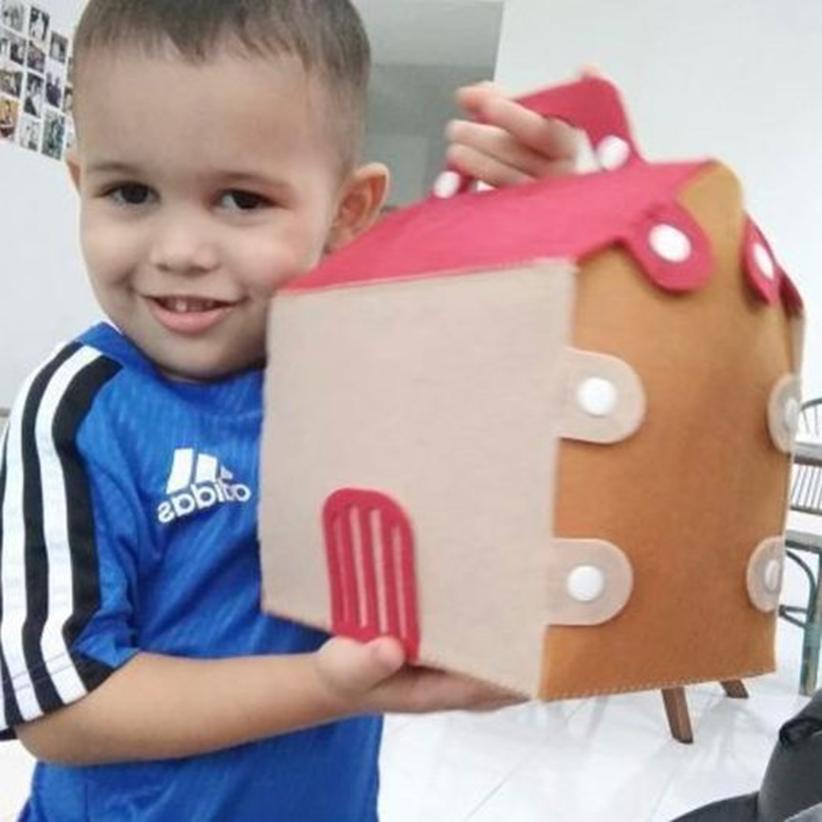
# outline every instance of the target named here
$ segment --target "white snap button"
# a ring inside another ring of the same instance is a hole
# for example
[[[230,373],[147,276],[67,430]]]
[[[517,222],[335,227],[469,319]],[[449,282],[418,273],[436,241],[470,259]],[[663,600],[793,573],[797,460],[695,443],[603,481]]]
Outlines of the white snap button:
[[[780,586],[782,573],[782,563],[777,559],[771,559],[766,565],[763,574],[764,585],[770,593],[774,593],[778,591]]]
[[[630,157],[631,152],[630,145],[623,139],[614,135],[611,135],[604,138],[596,147],[596,154],[598,162],[603,169],[610,171],[615,170],[621,167],[627,162]]]
[[[605,576],[601,569],[591,565],[581,565],[572,570],[567,578],[566,587],[571,598],[579,602],[587,603],[596,600],[603,592],[605,588]]]
[[[597,377],[593,377],[586,380],[579,386],[577,394],[578,404],[585,413],[595,417],[606,417],[615,410],[618,400],[618,392],[616,386],[609,380]]]
[[[447,199],[453,197],[458,193],[462,183],[462,178],[457,172],[450,170],[446,170],[439,175],[434,185],[434,193],[438,198]]]
[[[796,434],[798,428],[799,418],[801,410],[800,404],[796,397],[790,396],[785,401],[783,409],[783,423],[786,430],[792,435]]]
[[[756,264],[762,274],[769,280],[773,280],[776,274],[776,269],[774,261],[772,257],[764,246],[760,243],[755,243],[753,247],[753,253]]]
[[[691,256],[692,246],[690,239],[683,231],[669,224],[658,224],[651,230],[649,240],[651,247],[657,255],[668,262],[677,263],[683,262]]]

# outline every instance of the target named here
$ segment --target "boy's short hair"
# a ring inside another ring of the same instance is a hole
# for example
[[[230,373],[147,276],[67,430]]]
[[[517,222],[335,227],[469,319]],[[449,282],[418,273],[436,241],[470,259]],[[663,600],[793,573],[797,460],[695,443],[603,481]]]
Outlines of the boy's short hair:
[[[208,62],[221,47],[237,47],[246,55],[265,57],[293,56],[299,59],[308,73],[313,73],[320,78],[330,95],[329,115],[338,137],[346,168],[355,164],[362,146],[371,58],[369,41],[359,14],[349,0],[88,0],[74,37],[74,81],[78,80],[85,60],[95,52],[138,47],[150,54],[159,53],[171,46],[183,59],[194,64]]]

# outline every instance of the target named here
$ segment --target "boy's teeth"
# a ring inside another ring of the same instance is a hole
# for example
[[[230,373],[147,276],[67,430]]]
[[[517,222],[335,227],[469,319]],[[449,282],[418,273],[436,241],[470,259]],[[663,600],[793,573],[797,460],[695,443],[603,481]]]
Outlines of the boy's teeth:
[[[194,298],[169,298],[160,300],[164,307],[176,313],[189,313],[202,312],[212,310],[218,307],[218,303],[214,301]]]

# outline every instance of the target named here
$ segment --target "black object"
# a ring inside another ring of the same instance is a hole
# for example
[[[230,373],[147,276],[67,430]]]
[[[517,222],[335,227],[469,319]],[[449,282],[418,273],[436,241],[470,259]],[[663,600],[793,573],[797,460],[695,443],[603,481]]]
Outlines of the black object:
[[[714,802],[678,818],[672,822],[786,822],[799,815],[795,822],[822,822],[822,794],[822,689],[813,696],[808,705],[780,728],[779,740],[770,758],[761,787],[758,792]]]

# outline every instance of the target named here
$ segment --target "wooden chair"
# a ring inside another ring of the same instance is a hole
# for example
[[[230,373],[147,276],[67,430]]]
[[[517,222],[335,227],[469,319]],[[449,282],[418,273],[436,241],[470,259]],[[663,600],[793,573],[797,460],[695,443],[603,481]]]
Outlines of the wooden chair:
[[[778,614],[787,621],[801,628],[803,632],[803,645],[799,692],[810,697],[816,689],[822,633],[822,594],[820,590],[820,579],[822,575],[822,397],[803,403],[799,421],[790,494],[790,511],[819,517],[819,528],[815,531],[788,529],[786,533],[786,556],[802,570],[808,581],[808,598],[805,606],[781,605]],[[800,554],[812,555],[806,561]]]
[[[684,686],[662,690],[663,701],[671,733],[674,739],[685,744],[691,744],[694,740]],[[749,696],[742,680],[728,680],[720,683],[727,696],[734,699],[744,699]]]

